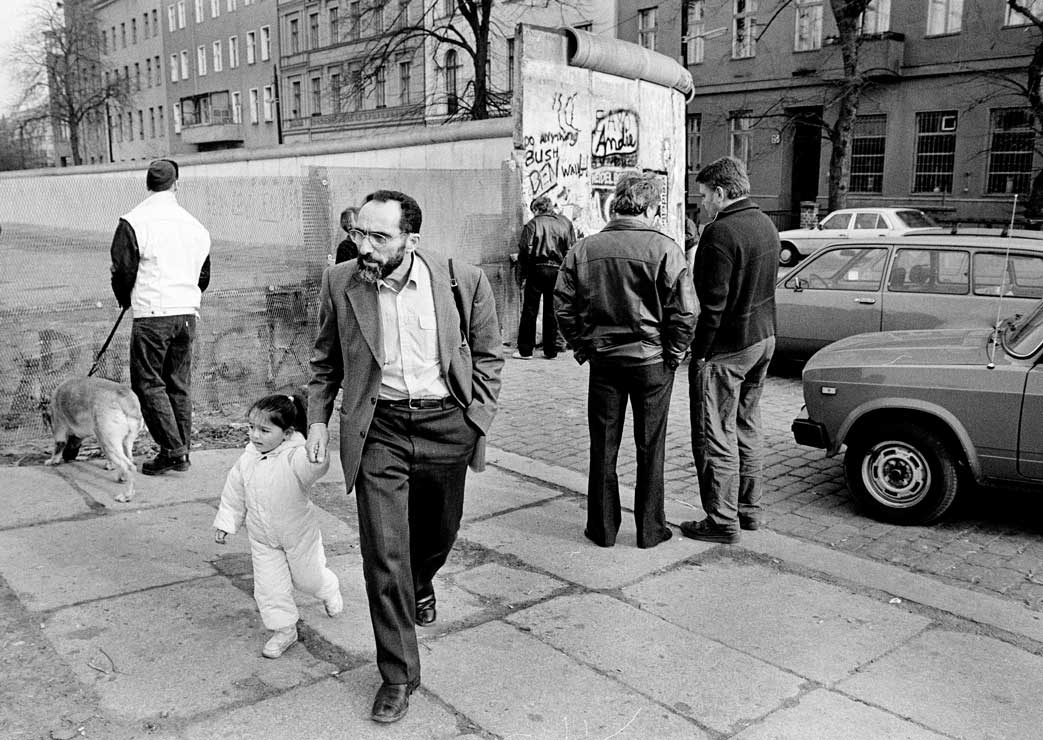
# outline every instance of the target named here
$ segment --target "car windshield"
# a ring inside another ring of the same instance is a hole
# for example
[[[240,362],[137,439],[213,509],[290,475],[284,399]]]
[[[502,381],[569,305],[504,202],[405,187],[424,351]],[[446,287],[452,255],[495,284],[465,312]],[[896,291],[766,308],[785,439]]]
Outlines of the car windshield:
[[[908,228],[918,228],[937,227],[938,225],[934,220],[921,211],[911,209],[897,211],[896,215],[901,222]]]
[[[1018,357],[1024,358],[1036,353],[1043,344],[1043,300],[1037,302],[1033,309],[1023,316],[1016,316],[1006,321],[1003,333],[1003,345],[1009,354]]]

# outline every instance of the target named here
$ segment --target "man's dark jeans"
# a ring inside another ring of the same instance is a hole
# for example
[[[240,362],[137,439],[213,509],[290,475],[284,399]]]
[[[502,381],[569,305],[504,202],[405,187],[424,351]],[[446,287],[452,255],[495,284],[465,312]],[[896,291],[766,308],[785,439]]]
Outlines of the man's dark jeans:
[[[614,544],[621,521],[619,490],[616,465],[623,430],[628,397],[632,407],[637,464],[634,508],[638,548],[654,547],[666,538],[664,500],[664,466],[668,415],[674,376],[660,360],[652,364],[639,366],[591,365],[588,400],[588,422],[590,437],[590,462],[588,488],[587,536],[599,545],[610,546]]]
[[[545,357],[555,357],[558,352],[558,328],[553,306],[553,293],[559,269],[557,265],[547,264],[533,266],[528,271],[524,286],[522,307],[517,344],[519,354],[527,356],[533,354],[536,332],[536,324],[540,309],[541,297],[543,302],[543,322],[542,343]]]
[[[133,323],[130,345],[130,369],[131,385],[141,404],[143,417],[148,430],[163,454],[174,457],[188,454],[191,437],[191,400],[190,396],[192,343],[195,335],[196,317],[192,315],[135,318]]]

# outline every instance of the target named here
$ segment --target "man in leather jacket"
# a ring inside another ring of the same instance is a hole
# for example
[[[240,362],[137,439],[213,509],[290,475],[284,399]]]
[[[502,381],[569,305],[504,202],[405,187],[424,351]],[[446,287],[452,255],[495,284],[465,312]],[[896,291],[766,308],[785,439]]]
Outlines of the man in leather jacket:
[[[690,344],[696,322],[694,290],[681,246],[654,227],[660,204],[661,184],[655,175],[636,174],[624,176],[616,186],[612,218],[602,231],[578,241],[567,255],[559,273],[554,293],[556,314],[564,337],[571,343],[577,362],[590,361],[588,420],[591,440],[586,537],[602,548],[614,545],[621,520],[616,464],[628,398],[633,408],[634,432],[638,458],[634,511],[637,529],[637,547],[650,548],[672,537],[664,513],[664,467],[667,421],[674,375]]]
[[[519,245],[519,265],[524,282],[523,303],[517,341],[517,351],[513,356],[518,359],[531,359],[535,343],[536,325],[541,299],[543,303],[542,341],[545,359],[554,359],[557,354],[558,327],[553,308],[553,291],[559,268],[565,256],[575,241],[575,235],[572,223],[567,217],[555,212],[553,203],[548,196],[539,196],[532,201],[530,207],[535,217],[524,225]]]

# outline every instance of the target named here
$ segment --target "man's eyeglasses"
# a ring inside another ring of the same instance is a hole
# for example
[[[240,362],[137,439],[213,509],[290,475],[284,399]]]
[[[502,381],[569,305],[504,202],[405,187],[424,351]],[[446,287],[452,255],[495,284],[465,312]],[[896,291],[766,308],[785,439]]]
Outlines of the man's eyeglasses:
[[[404,232],[394,235],[390,235],[379,232],[371,232],[354,228],[347,231],[347,235],[350,240],[358,246],[367,238],[377,247],[383,247],[390,241],[403,234]]]

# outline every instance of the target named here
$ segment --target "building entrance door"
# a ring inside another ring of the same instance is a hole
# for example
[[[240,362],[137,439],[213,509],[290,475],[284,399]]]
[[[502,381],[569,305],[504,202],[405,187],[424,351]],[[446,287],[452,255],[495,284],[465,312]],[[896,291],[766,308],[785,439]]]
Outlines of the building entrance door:
[[[804,201],[814,201],[818,194],[821,141],[821,128],[812,122],[821,117],[822,108],[806,108],[788,110],[794,127],[792,157],[791,197],[790,208],[794,215],[795,222],[799,221],[800,203]]]

